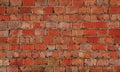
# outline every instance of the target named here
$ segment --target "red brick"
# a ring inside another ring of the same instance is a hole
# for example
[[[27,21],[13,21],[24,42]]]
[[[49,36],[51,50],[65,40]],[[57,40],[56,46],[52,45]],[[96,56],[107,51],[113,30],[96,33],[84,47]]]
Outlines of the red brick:
[[[105,22],[96,22],[95,25],[96,23],[96,28],[106,28],[107,27],[107,23]]]
[[[110,44],[112,45],[108,45],[107,49],[110,51],[116,51],[118,49],[117,46]]]
[[[47,50],[47,48],[46,44],[36,44],[36,50]]]
[[[73,43],[74,41],[72,37],[64,37],[64,43]]]
[[[0,43],[7,43],[7,38],[5,37],[0,37]]]
[[[78,7],[67,7],[66,9],[66,13],[70,14],[74,13],[78,13]]]
[[[10,5],[13,6],[21,6],[22,2],[22,0],[10,0]]]
[[[114,30],[110,30],[109,33],[111,36],[120,36],[120,30],[118,29],[119,30],[116,29]]]
[[[3,15],[2,18],[3,21],[10,21],[10,16],[8,15]]]
[[[53,12],[53,8],[51,7],[47,7],[42,10],[44,10],[44,14],[52,14]]]
[[[5,58],[6,57],[6,53],[4,52],[0,52],[0,58]]]
[[[4,7],[0,7],[0,14],[5,14],[6,12],[6,8]]]
[[[23,36],[34,36],[34,30],[30,29],[32,30],[23,30],[22,34],[23,32]]]
[[[72,31],[70,30],[65,30],[61,32],[63,36],[71,36]]]
[[[24,21],[30,21],[30,16],[28,15],[24,15],[23,18]]]
[[[97,33],[96,30],[84,30],[84,35],[87,36],[96,36]]]
[[[120,70],[120,66],[115,66],[116,71],[119,72]]]
[[[84,28],[96,28],[96,26],[94,22],[85,22],[84,24]]]
[[[52,55],[53,58],[59,58],[59,53],[57,52],[53,52]]]
[[[92,49],[95,50],[105,50],[105,48],[104,44],[93,44],[93,45]]]
[[[71,65],[72,61],[73,60],[67,59],[63,59],[65,60],[61,60],[60,64],[63,65]]]
[[[20,59],[10,59],[10,65],[23,65],[23,60],[19,58]]]
[[[98,36],[107,36],[108,34],[107,30],[98,30]]]
[[[118,58],[119,56],[120,55],[116,52],[112,52],[111,55],[112,58]]]
[[[86,21],[90,21],[90,16],[88,15],[83,15],[83,20]]]
[[[9,37],[8,39],[8,43],[19,43],[19,38],[17,38]]]
[[[59,0],[48,0],[48,5],[51,6],[58,6],[58,4]]]
[[[20,49],[20,45],[18,44],[11,44],[9,47],[10,50],[19,50]]]
[[[60,0],[60,6],[70,6],[72,4],[72,0]]]
[[[79,13],[86,14],[90,14],[91,12],[90,8],[88,7],[83,7],[79,8]]]
[[[85,6],[94,6],[96,4],[96,0],[87,0],[83,3],[85,3]]]
[[[61,33],[60,32],[59,30],[48,30],[48,36],[57,36]]]
[[[45,37],[41,40],[45,43],[54,43],[54,38],[52,37]]]
[[[23,6],[34,6],[35,4],[35,0],[22,0],[23,2]]]
[[[88,40],[88,42],[92,43],[90,42],[96,43],[100,40],[99,39],[98,37],[89,37]]]
[[[85,57],[86,58],[91,58],[91,52],[86,52]]]
[[[115,37],[114,40],[115,43],[120,43],[120,37]]]
[[[22,50],[34,50],[34,45],[32,44],[22,44],[21,46]]]
[[[111,38],[103,38],[104,42],[107,43],[112,43],[113,41],[113,39]]]
[[[21,7],[19,10],[20,15],[21,14],[26,13],[31,13],[31,8],[27,7]]]
[[[33,65],[34,64],[34,60],[29,58],[23,60],[23,65]]]
[[[68,46],[68,50],[79,50],[80,49],[80,45],[74,44],[69,44]]]
[[[59,7],[55,7],[54,10],[55,13],[58,14],[63,14],[65,12],[65,8]]]
[[[103,8],[99,7],[95,7],[90,10],[92,10],[92,14],[99,14],[103,13]]]
[[[21,34],[21,30],[10,30],[10,36],[21,36],[22,32]]]
[[[114,13],[112,14],[116,13],[114,14],[119,13],[120,13],[120,8],[118,7],[110,7],[109,9],[109,13]]]
[[[55,41],[57,42],[55,43],[63,43],[63,38],[61,37],[57,37]]]
[[[83,0],[72,0],[72,6],[82,6],[83,4]]]

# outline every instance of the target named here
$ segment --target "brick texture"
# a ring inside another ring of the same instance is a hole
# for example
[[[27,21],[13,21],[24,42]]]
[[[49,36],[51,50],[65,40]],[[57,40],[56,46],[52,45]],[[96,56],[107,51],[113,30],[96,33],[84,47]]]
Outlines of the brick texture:
[[[98,72],[120,72],[120,0],[0,0],[0,72]]]

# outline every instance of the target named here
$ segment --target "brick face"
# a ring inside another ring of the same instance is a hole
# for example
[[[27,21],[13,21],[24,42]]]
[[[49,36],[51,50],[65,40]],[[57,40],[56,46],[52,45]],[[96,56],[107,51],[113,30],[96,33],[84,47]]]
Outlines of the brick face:
[[[102,72],[120,72],[120,0],[0,0],[0,72],[97,72],[95,71]]]

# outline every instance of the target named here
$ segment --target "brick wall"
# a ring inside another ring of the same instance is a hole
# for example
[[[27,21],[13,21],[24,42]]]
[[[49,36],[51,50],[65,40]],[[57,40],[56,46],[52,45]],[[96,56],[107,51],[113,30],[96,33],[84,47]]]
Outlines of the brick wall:
[[[0,0],[0,72],[97,72],[95,71],[102,72],[120,72],[120,0]]]

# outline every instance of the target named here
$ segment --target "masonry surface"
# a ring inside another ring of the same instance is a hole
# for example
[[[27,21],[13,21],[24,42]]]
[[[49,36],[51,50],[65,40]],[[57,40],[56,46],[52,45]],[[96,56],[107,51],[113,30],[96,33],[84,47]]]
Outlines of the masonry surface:
[[[0,72],[120,72],[120,0],[0,0]]]

